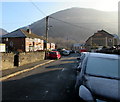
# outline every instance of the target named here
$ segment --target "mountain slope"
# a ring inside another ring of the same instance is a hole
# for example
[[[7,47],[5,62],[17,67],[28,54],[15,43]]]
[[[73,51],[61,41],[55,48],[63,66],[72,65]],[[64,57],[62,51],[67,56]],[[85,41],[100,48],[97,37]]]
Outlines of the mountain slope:
[[[8,33],[7,31],[1,28],[0,29],[0,36],[4,35]]]
[[[117,12],[108,12],[98,11],[93,9],[76,8],[72,8],[64,10],[55,13],[49,16],[54,18],[49,18],[49,26],[53,26],[49,28],[49,37],[54,37],[54,38],[58,37],[62,38],[66,40],[73,40],[77,42],[84,42],[88,37],[92,35],[99,30],[103,29],[109,32],[109,33],[113,33],[113,34],[117,33],[117,27],[118,29],[117,20]],[[30,25],[30,27],[34,33],[38,34],[39,35],[45,35],[45,18],[43,19],[38,21]],[[64,21],[66,22],[63,22]],[[67,23],[68,22],[70,23]]]

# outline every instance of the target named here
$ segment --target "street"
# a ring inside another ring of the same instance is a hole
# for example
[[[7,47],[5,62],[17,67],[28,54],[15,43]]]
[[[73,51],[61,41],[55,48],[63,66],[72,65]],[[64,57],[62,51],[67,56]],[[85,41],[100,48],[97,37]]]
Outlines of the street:
[[[70,54],[72,55],[62,57],[60,60],[55,60],[55,61],[51,63],[35,69],[31,71],[27,72],[21,74],[6,80],[2,82],[2,100],[29,100],[29,101],[34,100],[38,100],[40,101],[45,100],[49,100],[56,101],[54,100],[63,101],[72,101],[77,102],[75,101],[80,101],[79,97],[76,95],[74,87],[76,79],[76,77],[74,67],[76,66],[76,62],[77,54]]]

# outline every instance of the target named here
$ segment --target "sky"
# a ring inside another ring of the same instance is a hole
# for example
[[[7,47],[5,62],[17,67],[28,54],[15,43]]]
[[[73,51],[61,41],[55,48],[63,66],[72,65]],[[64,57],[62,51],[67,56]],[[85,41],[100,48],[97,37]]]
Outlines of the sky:
[[[90,8],[103,11],[117,11],[118,9],[118,3],[120,0],[1,0],[0,3],[0,22],[0,28],[2,28],[8,31],[9,32],[13,31],[21,27],[23,27],[31,24],[51,14],[59,11],[62,10],[74,7],[85,8]]]

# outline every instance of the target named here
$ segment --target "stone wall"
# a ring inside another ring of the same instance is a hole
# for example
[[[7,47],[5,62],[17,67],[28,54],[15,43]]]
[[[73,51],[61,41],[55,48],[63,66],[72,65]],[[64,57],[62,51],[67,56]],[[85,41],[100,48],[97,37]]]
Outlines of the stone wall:
[[[45,54],[44,52],[31,52],[29,53],[20,53],[19,57],[20,65],[24,65],[25,64],[30,63],[41,60],[44,60]]]
[[[37,61],[44,60],[45,54],[45,52],[28,52],[26,53],[20,53],[19,56],[19,65],[21,66],[25,64],[31,63]],[[1,66],[0,70],[10,69],[11,68],[15,68],[14,63],[14,58],[15,54],[13,53],[1,53],[1,57],[0,55],[1,59]]]
[[[14,54],[12,53],[1,53],[1,69],[0,70],[6,69],[9,68],[13,68],[14,66]]]

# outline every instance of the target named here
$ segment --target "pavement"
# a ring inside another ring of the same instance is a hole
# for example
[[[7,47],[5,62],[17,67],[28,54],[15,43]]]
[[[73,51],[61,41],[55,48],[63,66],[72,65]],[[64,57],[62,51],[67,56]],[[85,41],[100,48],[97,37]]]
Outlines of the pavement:
[[[39,61],[31,63],[24,65],[13,68],[0,71],[1,74],[2,72],[2,75],[0,77],[0,81],[2,81],[11,77],[15,76],[24,72],[26,72],[32,70],[36,68],[44,65],[54,61],[55,60],[42,60],[40,61]]]

